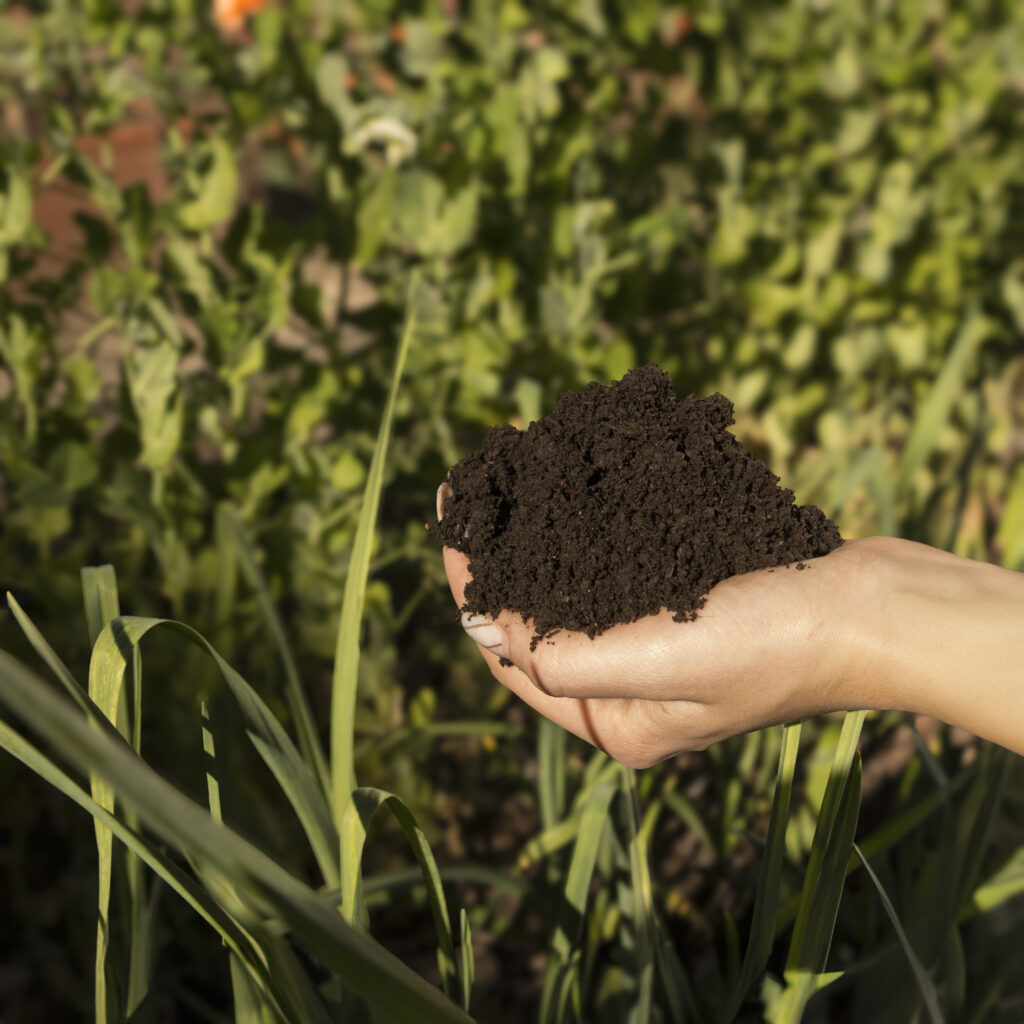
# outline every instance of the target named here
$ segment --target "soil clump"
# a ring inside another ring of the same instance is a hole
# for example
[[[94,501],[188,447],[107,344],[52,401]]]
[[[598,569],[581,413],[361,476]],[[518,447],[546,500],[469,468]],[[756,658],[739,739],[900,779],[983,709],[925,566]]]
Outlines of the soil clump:
[[[427,528],[442,543],[467,554],[472,579],[466,589],[464,611],[495,616],[506,608],[534,621],[534,642],[561,629],[579,630],[592,637],[612,626],[668,609],[677,621],[694,620],[713,586],[732,575],[788,564],[827,554],[843,542],[836,527],[817,506],[799,506],[768,467],[748,453],[727,429],[734,421],[732,403],[722,395],[676,397],[669,375],[653,364],[636,368],[609,386],[592,381],[581,393],[564,392],[551,413],[522,431],[509,424],[490,429],[481,449],[468,453],[445,477],[453,492],[444,503],[443,519]]]

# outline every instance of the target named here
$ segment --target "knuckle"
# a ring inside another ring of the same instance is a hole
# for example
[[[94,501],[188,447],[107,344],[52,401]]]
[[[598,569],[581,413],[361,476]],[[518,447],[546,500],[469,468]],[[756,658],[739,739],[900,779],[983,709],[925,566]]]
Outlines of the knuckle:
[[[534,684],[543,692],[554,697],[566,697],[574,695],[566,677],[559,669],[557,645],[541,641],[526,659],[526,672]]]

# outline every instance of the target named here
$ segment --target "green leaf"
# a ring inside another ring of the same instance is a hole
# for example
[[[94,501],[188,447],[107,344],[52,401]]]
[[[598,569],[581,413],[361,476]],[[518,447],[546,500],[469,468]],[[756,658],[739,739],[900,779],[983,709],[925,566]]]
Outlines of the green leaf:
[[[615,782],[607,780],[595,784],[589,788],[578,822],[578,830],[573,829],[576,841],[565,882],[552,941],[552,945],[557,959],[549,962],[542,995],[539,1019],[543,1022],[567,1020],[567,1003],[580,984],[581,956],[578,944],[585,925],[587,901],[610,805],[619,788]]]
[[[395,221],[406,243],[425,256],[441,256],[453,254],[471,239],[476,227],[479,190],[475,183],[463,187],[450,196],[441,178],[421,169],[416,169],[400,176],[395,197]]]
[[[816,974],[824,969],[849,857],[857,817],[860,771],[857,744],[865,717],[864,710],[846,713],[826,786],[815,830],[801,895],[801,900],[787,958],[787,970],[810,970]]]
[[[523,118],[523,110],[517,90],[507,83],[499,83],[483,113],[490,130],[491,145],[496,155],[503,160],[507,179],[506,194],[510,197],[522,196],[527,190],[532,157],[530,134]]]
[[[952,884],[945,887],[945,892],[950,896],[950,925],[968,901],[978,882],[982,864],[988,848],[990,831],[997,819],[997,811],[1004,797],[1011,760],[1014,756],[1009,750],[986,743],[980,750],[978,772],[959,818],[955,846]]]
[[[633,1019],[643,1024],[651,1019],[656,968],[657,927],[653,899],[645,830],[641,828],[635,771],[623,766],[621,770],[621,789],[626,805],[627,839],[631,880],[635,947],[633,951],[636,989],[632,1011]]]
[[[660,795],[666,806],[678,816],[704,846],[709,853],[717,857],[722,853],[712,834],[711,830],[693,801],[675,789],[664,788]]]
[[[861,850],[869,858],[893,846],[929,817],[939,808],[948,804],[954,794],[971,780],[971,772],[959,773],[945,788],[932,791],[882,824],[860,843]],[[776,938],[794,921],[801,902],[801,894],[797,893],[786,901],[779,912],[776,927]],[[847,875],[859,870],[862,864],[852,851],[847,867]]]
[[[971,899],[973,909],[983,913],[1001,905],[1024,891],[1024,847],[1021,847],[992,875],[974,890]]]
[[[123,672],[115,679],[103,671],[102,658],[97,658],[96,642],[109,622],[120,614],[115,571],[111,565],[105,565],[94,568],[83,568],[81,574],[87,623],[93,654],[90,663],[88,694],[102,714],[127,738],[128,726],[122,694]],[[105,1024],[108,1018],[107,961],[110,929],[109,914],[112,868],[112,831],[98,820],[94,821],[98,859],[97,932],[95,967],[95,1016],[98,1024]],[[95,775],[89,778],[94,801],[109,813],[114,810],[114,792],[107,782]]]
[[[461,956],[460,969],[462,1005],[468,1014],[470,1010],[472,987],[475,976],[475,971],[471,929],[468,915],[464,907],[460,909],[460,952]]]
[[[355,259],[361,264],[371,263],[376,257],[391,228],[396,212],[397,174],[393,169],[388,168],[364,182],[356,214],[356,242]]]
[[[415,1020],[424,1024],[467,1024],[471,1018],[397,958],[345,922],[337,913],[325,906],[317,894],[225,825],[213,821],[208,813],[143,763],[131,750],[91,727],[69,703],[48,692],[44,683],[7,654],[0,651],[0,700],[80,769],[107,780],[120,797],[158,837],[230,880],[244,902],[244,909],[255,922],[276,917],[285,923],[296,939],[369,1004],[391,1019]]]
[[[271,933],[265,928],[259,940],[252,939],[272,976],[285,994],[290,1004],[300,1008],[300,1020],[318,1024],[330,1024],[331,1019],[285,939]],[[236,1019],[278,1022],[273,1010],[274,1004],[256,983],[235,951],[229,948],[229,962]],[[214,821],[223,822],[220,795],[220,783],[217,774],[216,749],[211,723],[208,703],[204,700],[201,705],[204,756],[206,769],[208,801],[211,816]],[[229,879],[216,875],[208,867],[205,871],[209,879],[216,878],[214,886],[232,906],[241,906],[244,901]]]
[[[366,468],[362,461],[351,451],[343,451],[332,465],[329,478],[332,486],[342,491],[353,491],[365,485],[366,477]]]
[[[347,130],[351,129],[357,114],[357,108],[350,96],[345,80],[350,71],[349,62],[343,54],[336,51],[327,51],[320,57],[315,72],[315,83],[318,95],[321,101],[334,115],[341,126]]]
[[[202,259],[196,248],[188,238],[177,236],[168,240],[166,244],[166,254],[171,263],[181,277],[184,285],[195,297],[201,307],[205,307],[215,299],[217,291],[213,275],[210,269]]]
[[[568,963],[570,955],[582,931],[585,918],[587,898],[597,860],[601,836],[607,821],[609,806],[618,788],[611,780],[596,784],[591,790],[580,815],[573,854],[570,862],[552,941],[554,950],[563,963]]]
[[[238,563],[247,582],[256,592],[261,610],[278,651],[285,674],[289,707],[294,720],[303,757],[315,777],[326,800],[330,801],[330,780],[329,771],[312,712],[298,673],[297,665],[281,621],[247,539],[241,517],[237,509],[229,503],[220,503],[217,514],[223,518],[223,534],[231,538],[237,551]]]
[[[4,722],[0,720],[0,746],[87,812],[100,824],[105,826],[212,927],[243,964],[258,986],[274,1000],[274,984],[248,935],[205,890],[152,843],[139,835],[97,803],[64,772]],[[0,652],[0,657],[8,657]]]
[[[210,717],[209,704],[204,699],[201,703],[201,713],[203,721],[202,730],[203,745],[205,761],[209,809],[214,820],[223,821],[220,799],[220,786],[217,774],[216,750]]]
[[[970,369],[978,348],[993,329],[987,318],[975,308],[969,308],[965,313],[960,329],[931,389],[918,410],[901,459],[898,487],[903,491],[916,471],[928,458],[962,388],[970,373]]]
[[[212,658],[240,708],[251,739],[284,790],[305,832],[327,885],[337,885],[337,835],[325,796],[318,787],[313,775],[278,720],[252,688],[218,653],[202,635],[182,623],[171,620],[134,617],[121,617],[107,626],[97,640],[93,657],[97,674],[102,673],[105,687],[113,689],[124,675],[129,654],[152,629],[159,627],[182,633]]]
[[[90,701],[86,692],[74,677],[63,661],[56,653],[24,611],[10,592],[7,592],[7,603],[18,624],[35,651],[54,673],[72,698],[84,712],[90,712]]]
[[[812,996],[843,976],[843,972],[817,973],[800,969],[787,969],[784,974],[785,987],[778,992],[770,992],[766,995],[765,1019],[768,1024],[801,1024],[807,1003]]]
[[[406,320],[399,344],[386,403],[364,491],[363,502],[349,564],[338,631],[332,684],[331,743],[333,806],[338,814],[347,805],[355,784],[353,749],[361,622],[373,539],[383,483],[385,463],[398,391],[409,347],[415,332],[419,276],[415,271],[410,279],[406,308]]]
[[[230,143],[221,136],[214,136],[204,149],[208,164],[195,181],[194,198],[182,204],[178,211],[178,219],[185,228],[192,231],[208,230],[226,220],[233,213],[238,191],[238,176],[235,155]]]
[[[368,828],[378,810],[386,806],[392,813],[405,833],[423,874],[438,941],[438,960],[444,993],[453,999],[457,990],[454,946],[446,898],[433,854],[425,837],[408,808],[398,796],[376,788],[360,787],[354,791],[341,816],[340,826],[342,871],[341,876],[342,909],[346,920],[357,927],[361,925],[363,910],[361,887],[362,874],[361,863]]]
[[[24,439],[30,447],[36,443],[39,419],[38,384],[40,368],[44,355],[44,345],[39,331],[30,328],[22,317],[11,314],[7,319],[5,331],[4,321],[0,319],[0,354],[9,373],[13,376],[16,396],[24,411]]]
[[[33,216],[33,201],[30,175],[25,171],[8,170],[7,193],[0,196],[0,248],[10,247],[22,242],[32,226]]]
[[[739,978],[721,1018],[724,1024],[735,1019],[744,998],[755,980],[760,977],[768,963],[775,937],[775,923],[780,894],[785,855],[785,838],[789,820],[790,802],[802,723],[782,726],[782,742],[779,755],[779,767],[774,791],[767,835],[758,878],[750,935]]]
[[[551,828],[560,820],[564,812],[566,795],[565,791],[566,771],[566,735],[565,729],[548,719],[542,717],[538,725],[538,790],[542,827]]]
[[[524,870],[532,864],[549,856],[570,843],[577,837],[583,807],[589,799],[593,788],[614,778],[621,766],[598,749],[592,757],[579,790],[573,800],[573,810],[566,818],[551,828],[544,830],[525,844],[518,858],[518,866]]]
[[[861,773],[860,753],[855,753],[851,769],[846,780],[835,819],[835,824],[823,857],[819,881],[816,891],[816,903],[808,919],[802,951],[797,951],[796,963],[812,963],[820,974],[825,969],[845,880],[847,863],[850,856],[859,812]]]
[[[140,463],[150,469],[161,469],[167,465],[180,448],[184,421],[184,397],[180,391],[177,374],[180,355],[178,344],[168,338],[163,337],[152,343],[137,343],[125,358],[125,373],[132,402],[137,415],[141,446]]]
[[[245,968],[244,964],[232,953],[229,957],[229,963],[235,1024],[279,1024],[279,1019],[271,1007],[261,998],[259,989]]]
[[[860,861],[875,887],[886,913],[896,932],[898,939],[912,970],[931,1020],[933,1024],[944,1024],[945,1018],[942,1012],[938,994],[932,979],[922,965],[913,949],[896,912],[881,882],[857,845],[853,842],[853,851]]]

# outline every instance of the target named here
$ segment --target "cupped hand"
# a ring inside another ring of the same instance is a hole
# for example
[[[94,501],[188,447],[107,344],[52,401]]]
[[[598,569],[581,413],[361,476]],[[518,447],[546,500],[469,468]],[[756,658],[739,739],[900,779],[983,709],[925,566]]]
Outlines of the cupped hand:
[[[887,537],[848,541],[826,556],[805,560],[803,569],[782,566],[732,577],[714,586],[694,622],[676,622],[669,611],[612,627],[592,639],[582,632],[558,631],[531,648],[533,621],[506,610],[494,620],[463,613],[463,625],[475,641],[495,678],[537,711],[631,767],[647,767],[682,751],[699,749],[741,732],[837,710],[873,706],[869,690],[872,630],[868,624],[879,608],[877,579],[893,545],[905,543]],[[468,557],[452,548],[444,548],[444,562],[453,597],[461,610],[470,576]]]

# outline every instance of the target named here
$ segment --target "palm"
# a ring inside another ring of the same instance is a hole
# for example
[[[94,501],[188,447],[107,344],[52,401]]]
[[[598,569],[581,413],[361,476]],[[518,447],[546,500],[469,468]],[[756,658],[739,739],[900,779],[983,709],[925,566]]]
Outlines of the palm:
[[[537,711],[628,764],[645,767],[685,749],[700,749],[720,739],[760,727],[837,709],[837,682],[851,670],[852,639],[845,625],[863,606],[873,568],[891,546],[909,543],[883,538],[846,542],[827,556],[806,561],[806,571],[782,567],[735,576],[715,586],[695,622],[675,622],[669,611],[614,627],[592,639],[581,633],[560,632],[531,649],[532,623],[506,611],[496,620],[509,635],[512,666],[502,666],[494,653],[482,651],[494,676]],[[447,547],[443,557],[453,596],[461,608],[470,574],[467,556]]]

